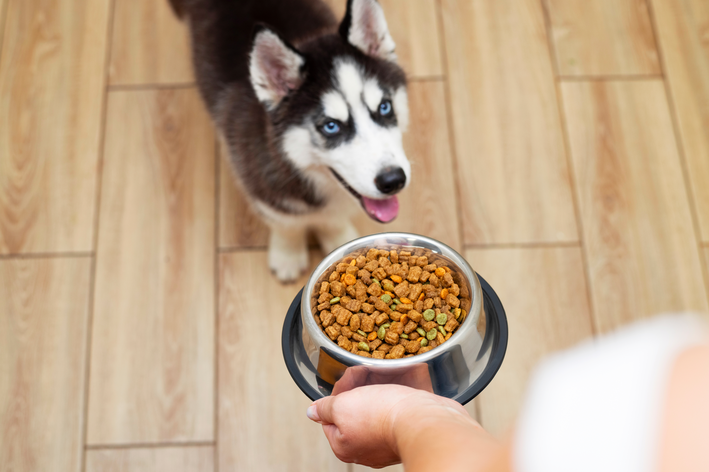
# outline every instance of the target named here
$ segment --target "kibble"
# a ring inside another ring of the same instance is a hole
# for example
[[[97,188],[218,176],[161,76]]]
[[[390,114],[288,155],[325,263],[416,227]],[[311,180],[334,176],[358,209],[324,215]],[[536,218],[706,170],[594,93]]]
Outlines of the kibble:
[[[386,328],[382,325],[379,329],[377,333],[378,338],[383,340],[386,334]]]
[[[360,356],[378,359],[399,359],[425,353],[447,341],[465,320],[470,307],[469,292],[440,256],[415,248],[410,251],[386,250],[371,248],[348,256],[332,266],[318,281],[312,297],[312,308],[318,325],[332,341],[342,348]]]

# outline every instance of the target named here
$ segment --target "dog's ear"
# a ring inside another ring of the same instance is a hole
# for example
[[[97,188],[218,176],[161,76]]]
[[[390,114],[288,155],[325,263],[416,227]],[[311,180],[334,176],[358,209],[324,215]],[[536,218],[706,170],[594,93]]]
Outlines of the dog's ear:
[[[383,10],[377,0],[348,0],[346,13],[338,31],[343,39],[368,55],[396,63],[395,44],[389,32]]]
[[[251,83],[259,100],[269,109],[276,107],[285,96],[299,87],[303,80],[303,67],[305,63],[304,57],[291,45],[268,27],[259,24],[254,33],[250,56],[249,69]]]

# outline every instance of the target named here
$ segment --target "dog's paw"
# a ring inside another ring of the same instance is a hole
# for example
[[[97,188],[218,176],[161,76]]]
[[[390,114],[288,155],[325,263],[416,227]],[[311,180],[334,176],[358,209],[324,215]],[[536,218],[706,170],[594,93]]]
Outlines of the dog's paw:
[[[308,268],[308,251],[305,245],[301,248],[294,248],[291,246],[280,245],[277,240],[272,240],[269,247],[268,258],[269,267],[279,280],[284,283],[293,282],[299,278]]]
[[[320,243],[321,247],[325,254],[328,254],[337,248],[359,237],[357,230],[351,222],[348,220],[338,227],[328,227],[317,229],[317,236]]]

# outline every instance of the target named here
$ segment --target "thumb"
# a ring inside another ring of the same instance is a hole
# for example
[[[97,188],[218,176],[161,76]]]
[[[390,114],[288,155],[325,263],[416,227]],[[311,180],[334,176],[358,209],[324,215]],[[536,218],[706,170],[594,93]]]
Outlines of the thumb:
[[[309,419],[320,424],[334,424],[333,411],[333,404],[335,400],[335,396],[327,396],[312,403],[306,413]]]

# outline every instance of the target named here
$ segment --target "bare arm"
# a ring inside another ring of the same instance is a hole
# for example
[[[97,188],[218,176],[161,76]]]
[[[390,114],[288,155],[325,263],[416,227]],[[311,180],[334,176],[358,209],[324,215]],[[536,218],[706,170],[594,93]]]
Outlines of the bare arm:
[[[395,423],[394,430],[398,451],[407,472],[420,472],[438,470],[444,470],[448,472],[474,472],[491,471],[493,465],[502,451],[502,444],[486,432],[478,423],[465,413],[443,405],[437,405],[426,408],[427,416],[412,414],[412,420],[402,419]]]
[[[709,471],[709,344],[687,350],[681,354],[674,367],[668,388],[664,419],[663,437],[661,439],[660,472],[682,471],[687,472]]]
[[[502,449],[500,442],[491,437],[458,403],[429,393],[398,385],[376,385],[363,387],[319,400],[309,409],[308,416],[323,425],[323,429],[336,456],[346,462],[353,462],[374,467],[382,467],[403,461],[407,472],[413,472],[437,470],[476,472],[488,471]]]

